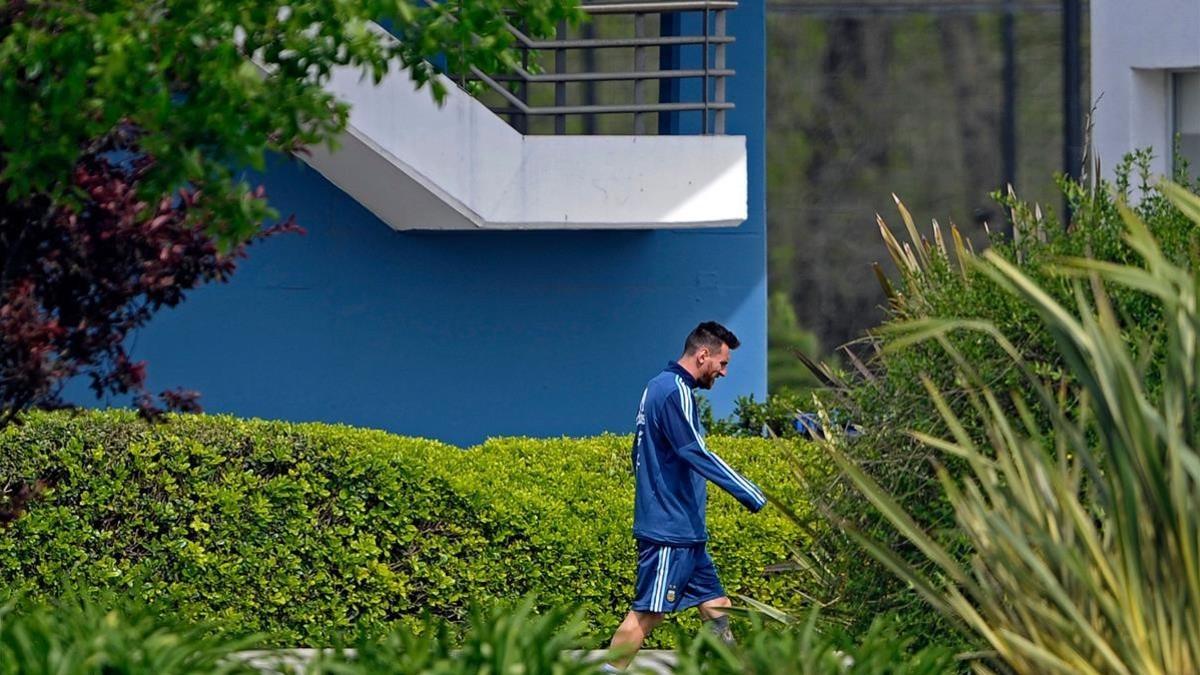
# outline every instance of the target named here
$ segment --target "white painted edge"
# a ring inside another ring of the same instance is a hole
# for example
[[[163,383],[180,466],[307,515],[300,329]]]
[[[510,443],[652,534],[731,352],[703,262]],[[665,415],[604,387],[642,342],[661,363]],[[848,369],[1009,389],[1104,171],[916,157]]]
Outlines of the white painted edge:
[[[476,229],[503,230],[733,228],[746,220],[748,211],[745,136],[523,136],[447,78],[440,77],[448,93],[440,107],[426,89],[418,90],[406,70],[396,68],[377,86],[361,78],[356,68],[337,69],[328,86],[332,93],[352,107],[337,159],[321,147],[300,158],[394,229]],[[380,27],[372,27],[383,40],[395,40]],[[437,208],[425,195],[434,197],[444,206]]]

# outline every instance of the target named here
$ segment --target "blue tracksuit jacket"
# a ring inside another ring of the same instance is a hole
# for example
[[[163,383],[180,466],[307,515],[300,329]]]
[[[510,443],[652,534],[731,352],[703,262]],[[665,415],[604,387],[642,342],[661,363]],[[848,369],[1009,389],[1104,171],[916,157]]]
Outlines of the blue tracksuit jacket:
[[[638,540],[667,545],[687,545],[707,541],[706,521],[707,481],[711,481],[728,492],[751,511],[759,511],[766,503],[766,498],[756,485],[738,473],[706,447],[697,414],[693,392],[696,381],[679,363],[671,362],[668,367],[648,383],[639,405],[633,451],[634,472],[636,477],[634,535]]]

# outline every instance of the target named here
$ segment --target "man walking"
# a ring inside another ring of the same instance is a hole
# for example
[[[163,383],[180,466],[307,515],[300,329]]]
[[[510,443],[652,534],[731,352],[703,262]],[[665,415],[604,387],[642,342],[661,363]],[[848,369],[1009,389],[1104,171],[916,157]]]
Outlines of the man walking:
[[[683,355],[648,382],[637,411],[633,458],[636,479],[634,529],[639,555],[635,596],[632,607],[613,637],[611,648],[623,654],[617,665],[624,668],[665,614],[696,606],[707,626],[728,643],[732,642],[726,610],[730,605],[705,546],[708,536],[706,525],[707,480],[713,482],[755,513],[767,503],[763,492],[706,447],[696,410],[693,388],[711,389],[717,379],[726,375],[731,351],[741,344],[735,335],[719,323],[707,322],[699,324],[686,338]]]

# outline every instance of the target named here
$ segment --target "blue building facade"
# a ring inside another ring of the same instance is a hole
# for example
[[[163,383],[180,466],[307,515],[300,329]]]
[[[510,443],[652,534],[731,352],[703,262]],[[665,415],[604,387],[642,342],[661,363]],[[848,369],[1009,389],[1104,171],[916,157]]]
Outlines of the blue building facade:
[[[748,219],[738,227],[701,230],[402,232],[392,230],[318,172],[298,162],[279,160],[262,177],[272,204],[283,214],[295,213],[307,235],[282,235],[252,247],[230,284],[198,289],[178,308],[159,314],[131,344],[134,357],[149,361],[151,391],[179,386],[200,391],[205,411],[284,420],[336,422],[469,445],[494,435],[558,436],[630,431],[642,386],[678,353],[687,332],[699,321],[714,319],[727,325],[742,339],[727,376],[707,395],[718,415],[731,413],[735,396],[752,394],[761,399],[766,392],[766,317],[764,8],[748,2],[729,14],[728,30],[738,41],[728,49],[728,66],[738,73],[728,81],[728,97],[737,105],[726,117],[726,133],[746,136],[748,167]]]

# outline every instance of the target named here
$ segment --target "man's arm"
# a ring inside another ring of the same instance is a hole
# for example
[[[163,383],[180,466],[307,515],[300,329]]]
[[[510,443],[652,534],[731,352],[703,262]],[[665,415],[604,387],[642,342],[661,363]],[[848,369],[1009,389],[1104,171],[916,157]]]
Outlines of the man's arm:
[[[638,455],[645,431],[646,422],[645,407],[649,386],[644,390],[639,403],[637,414],[635,420],[635,430],[631,452],[631,473],[636,475],[639,460]]]
[[[734,470],[718,456],[707,448],[694,423],[693,401],[690,390],[681,382],[677,381],[678,393],[668,397],[663,418],[664,428],[677,454],[703,476],[733,496],[749,510],[756,512],[766,504],[766,497],[758,486]]]

